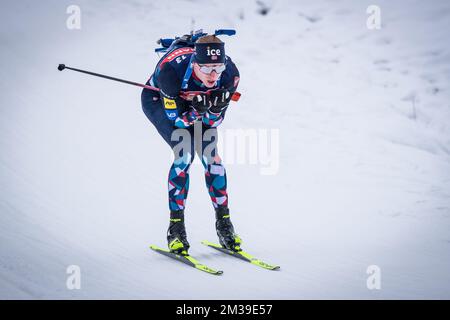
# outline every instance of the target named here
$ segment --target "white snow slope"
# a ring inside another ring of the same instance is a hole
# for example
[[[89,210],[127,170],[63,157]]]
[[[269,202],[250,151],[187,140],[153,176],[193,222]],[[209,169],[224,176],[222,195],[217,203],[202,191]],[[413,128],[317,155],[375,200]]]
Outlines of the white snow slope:
[[[66,26],[68,1],[9,1],[2,1],[0,37],[0,298],[7,299],[110,299],[272,299],[333,298],[383,299],[450,298],[450,108],[449,101],[450,47],[447,34],[450,29],[450,3],[446,1],[376,1],[381,10],[382,28],[374,31],[366,28],[367,8],[374,1],[266,1],[269,13],[261,16],[257,2],[205,0],[191,1],[76,1],[81,10],[81,30],[69,30]],[[220,132],[242,129],[250,131],[279,129],[278,170],[270,176],[260,173],[267,165],[256,163],[239,164],[228,159],[227,171],[232,218],[248,252],[282,266],[279,272],[267,271],[212,251],[199,243],[204,239],[216,241],[213,210],[205,188],[201,164],[193,165],[186,217],[191,253],[210,266],[225,270],[221,278],[209,275],[152,252],[148,247],[151,243],[164,246],[168,220],[166,180],[172,154],[141,110],[139,88],[55,68],[59,63],[142,82],[146,81],[159,57],[153,52],[156,38],[185,34],[193,26],[210,32],[218,28],[237,28],[237,35],[226,39],[227,51],[240,69],[242,99],[231,106]],[[81,268],[81,290],[67,290],[67,269],[72,264]],[[381,289],[369,291],[366,282],[371,264],[381,268]]]

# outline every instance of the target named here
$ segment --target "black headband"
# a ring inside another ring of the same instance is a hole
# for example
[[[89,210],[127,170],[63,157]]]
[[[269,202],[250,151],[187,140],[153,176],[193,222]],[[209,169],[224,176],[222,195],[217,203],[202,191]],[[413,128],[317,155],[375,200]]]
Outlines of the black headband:
[[[225,54],[224,43],[195,43],[195,61],[200,64],[215,63],[225,63]]]

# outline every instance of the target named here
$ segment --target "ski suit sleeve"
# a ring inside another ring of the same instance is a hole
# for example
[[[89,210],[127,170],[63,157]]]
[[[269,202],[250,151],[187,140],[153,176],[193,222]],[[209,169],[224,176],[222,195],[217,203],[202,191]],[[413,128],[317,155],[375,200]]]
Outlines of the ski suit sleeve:
[[[221,124],[225,116],[226,108],[219,113],[214,113],[210,111],[208,111],[204,114],[202,118],[202,122],[206,125],[210,127],[217,127]]]
[[[181,97],[179,97],[179,91],[181,86],[181,82],[174,68],[167,62],[160,71],[158,77],[158,84],[160,89],[160,93],[165,112],[169,120],[173,121],[175,126],[181,128],[186,128],[192,125],[194,121],[198,119],[200,114],[195,110],[189,110],[182,113],[180,112],[183,101]]]

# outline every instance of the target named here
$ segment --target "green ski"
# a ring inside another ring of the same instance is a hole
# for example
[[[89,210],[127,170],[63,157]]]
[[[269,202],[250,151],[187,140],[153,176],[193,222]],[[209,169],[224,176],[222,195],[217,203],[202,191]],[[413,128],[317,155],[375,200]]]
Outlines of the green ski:
[[[212,269],[196,260],[196,259],[189,255],[176,254],[166,249],[161,248],[153,245],[149,247],[156,252],[157,252],[173,259],[184,263],[199,270],[206,272],[210,274],[219,275],[223,274],[223,271],[217,270]]]
[[[280,266],[271,265],[265,262],[254,257],[246,252],[242,250],[237,251],[229,250],[225,248],[218,244],[213,243],[205,240],[206,241],[202,241],[202,244],[215,249],[221,252],[235,257],[251,263],[260,267],[270,270],[279,270]]]

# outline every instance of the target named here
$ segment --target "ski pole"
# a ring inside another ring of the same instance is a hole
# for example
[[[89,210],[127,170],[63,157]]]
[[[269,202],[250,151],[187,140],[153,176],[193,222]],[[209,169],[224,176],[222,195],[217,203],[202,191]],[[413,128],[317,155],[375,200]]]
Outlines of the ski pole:
[[[156,91],[160,92],[160,89],[156,87],[143,84],[126,80],[113,77],[80,69],[69,67],[63,64],[58,64],[58,70],[61,71],[67,69],[87,74],[103,78],[128,84],[133,85],[147,89]],[[203,92],[191,92],[187,91],[185,92],[181,92],[179,96],[192,100],[193,96]],[[238,101],[241,95],[239,92],[235,92],[232,96],[231,101]],[[213,90],[208,90],[204,93],[208,94]]]
[[[58,71],[62,71],[65,69],[67,69],[87,74],[107,79],[124,83],[137,86],[148,89],[156,91],[159,91],[160,89],[155,87],[144,84],[139,83],[126,80],[113,77],[101,74],[88,71],[75,68],[69,67],[63,64],[59,64],[58,67]]]

